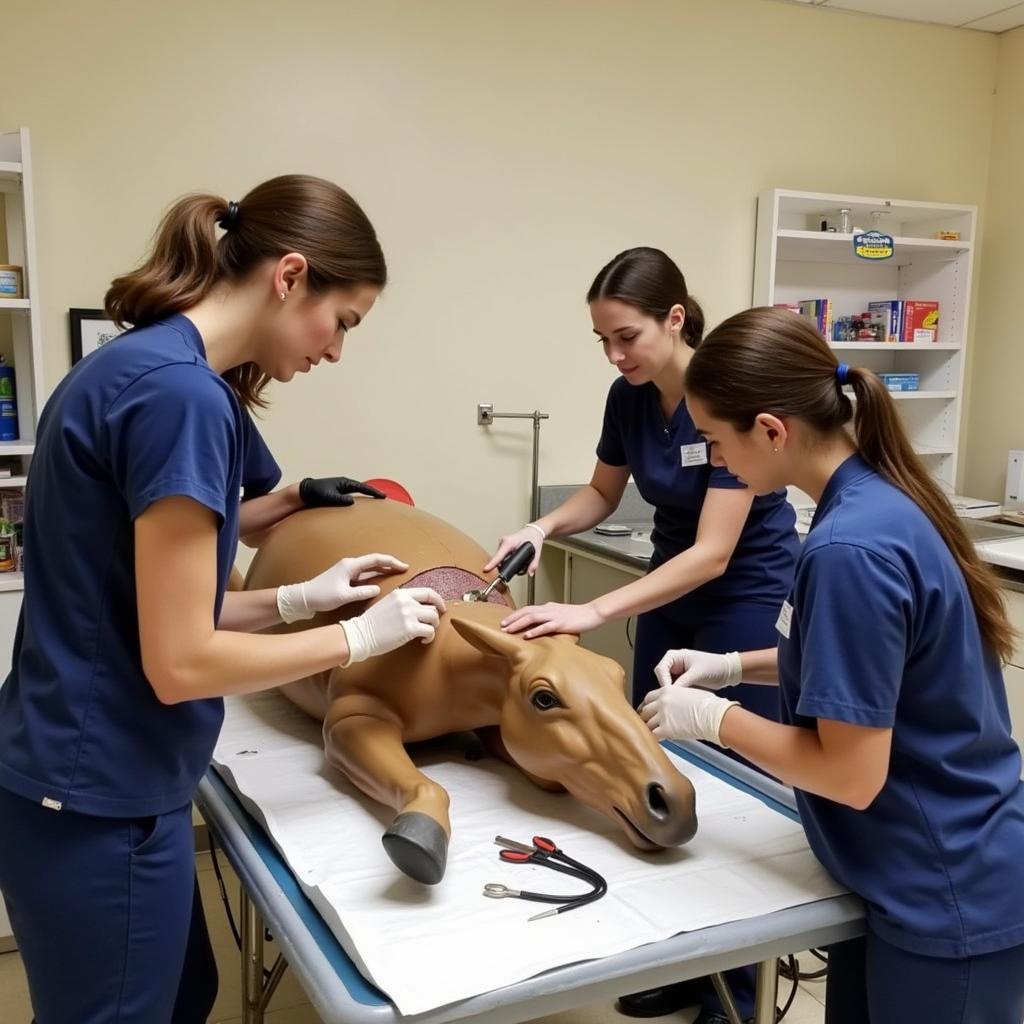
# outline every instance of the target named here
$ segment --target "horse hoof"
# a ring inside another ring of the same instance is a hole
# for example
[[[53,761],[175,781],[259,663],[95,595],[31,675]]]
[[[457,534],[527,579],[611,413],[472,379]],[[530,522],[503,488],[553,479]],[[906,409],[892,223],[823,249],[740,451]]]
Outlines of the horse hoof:
[[[444,830],[433,818],[421,812],[406,812],[397,816],[382,837],[383,846],[394,864],[404,873],[422,883],[431,885],[439,883],[445,874],[448,841],[448,837]]]

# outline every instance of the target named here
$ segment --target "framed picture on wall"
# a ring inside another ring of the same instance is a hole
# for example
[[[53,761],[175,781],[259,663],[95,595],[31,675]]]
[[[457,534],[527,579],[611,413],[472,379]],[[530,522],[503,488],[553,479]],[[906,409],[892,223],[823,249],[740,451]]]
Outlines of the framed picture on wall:
[[[72,361],[73,364],[118,336],[122,331],[106,314],[102,309],[70,308],[69,313]]]

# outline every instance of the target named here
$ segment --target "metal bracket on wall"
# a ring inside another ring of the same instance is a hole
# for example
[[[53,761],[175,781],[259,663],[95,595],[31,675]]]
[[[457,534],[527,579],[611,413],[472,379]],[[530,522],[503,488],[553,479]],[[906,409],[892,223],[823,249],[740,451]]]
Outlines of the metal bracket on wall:
[[[491,426],[495,419],[507,418],[518,419],[530,419],[533,423],[533,439],[531,477],[530,521],[535,521],[540,516],[539,499],[539,449],[540,421],[549,418],[549,414],[538,411],[518,413],[494,412],[492,403],[477,403],[477,424],[483,426]],[[535,578],[529,575],[527,582],[527,599],[530,604],[534,603],[535,589]]]

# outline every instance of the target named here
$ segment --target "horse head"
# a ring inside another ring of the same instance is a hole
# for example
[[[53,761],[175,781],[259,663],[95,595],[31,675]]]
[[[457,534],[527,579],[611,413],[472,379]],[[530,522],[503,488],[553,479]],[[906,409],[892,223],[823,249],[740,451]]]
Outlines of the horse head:
[[[668,757],[624,697],[624,672],[616,662],[578,646],[575,637],[560,636],[526,640],[474,620],[454,618],[451,626],[479,652],[507,660],[509,675],[507,694],[501,709],[500,731],[503,744],[517,765],[532,776],[562,784],[574,797],[613,820],[636,847],[646,850],[682,845],[695,835],[697,824],[694,791],[689,781],[673,767]]]

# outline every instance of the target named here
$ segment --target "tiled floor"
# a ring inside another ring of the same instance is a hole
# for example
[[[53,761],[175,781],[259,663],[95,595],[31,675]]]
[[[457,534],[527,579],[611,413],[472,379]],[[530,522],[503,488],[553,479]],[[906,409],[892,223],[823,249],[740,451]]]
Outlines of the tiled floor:
[[[220,899],[216,880],[208,855],[199,855],[197,864],[207,918],[220,972],[220,990],[209,1024],[240,1024],[240,971],[239,958]],[[0,1020],[7,1024],[28,1024],[31,1016],[24,974],[17,953],[0,954]],[[267,1024],[320,1024],[320,1020],[291,972],[286,971],[270,1005],[270,1011],[266,1016]],[[801,985],[795,1000],[785,1019],[787,1024],[823,1024],[824,982],[806,982]],[[610,1004],[594,1004],[537,1020],[536,1024],[628,1024],[629,1019],[618,1014]],[[233,909],[237,907],[237,881],[222,857],[221,863]],[[651,1019],[651,1023],[691,1024],[694,1012],[687,1012]],[[805,953],[801,965],[804,971],[814,971],[819,963]],[[780,979],[780,1003],[789,995],[790,983]],[[276,952],[271,944],[265,949],[266,962],[271,964]]]

